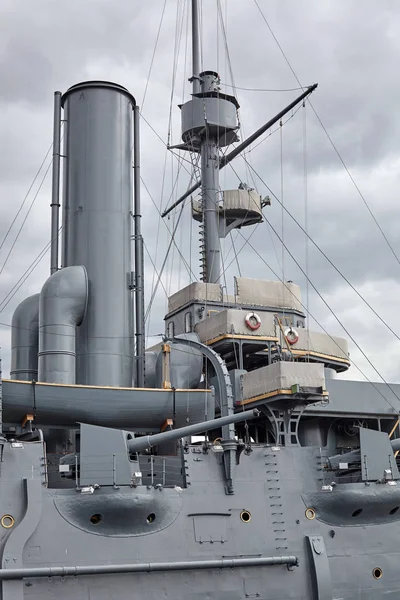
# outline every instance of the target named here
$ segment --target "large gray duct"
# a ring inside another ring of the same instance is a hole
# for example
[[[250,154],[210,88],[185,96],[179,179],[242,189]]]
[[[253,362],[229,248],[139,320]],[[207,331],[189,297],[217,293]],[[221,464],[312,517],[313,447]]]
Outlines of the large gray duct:
[[[21,302],[14,312],[12,319],[11,344],[11,368],[10,375],[12,379],[27,381],[37,380],[38,374],[38,338],[39,316],[39,294],[34,294]]]
[[[89,385],[132,386],[133,354],[131,299],[131,205],[133,188],[132,183],[132,110],[135,104],[133,96],[122,86],[106,82],[85,82],[72,87],[63,95],[64,118],[67,122],[64,144],[65,165],[64,171],[63,226],[62,266],[85,265],[89,283],[89,296],[86,314],[77,335],[77,383]]]
[[[74,384],[76,376],[76,327],[80,325],[84,316],[88,297],[88,282],[85,268],[80,266],[64,268],[50,276],[45,283],[40,294],[39,317],[39,370],[38,377],[40,382]]]

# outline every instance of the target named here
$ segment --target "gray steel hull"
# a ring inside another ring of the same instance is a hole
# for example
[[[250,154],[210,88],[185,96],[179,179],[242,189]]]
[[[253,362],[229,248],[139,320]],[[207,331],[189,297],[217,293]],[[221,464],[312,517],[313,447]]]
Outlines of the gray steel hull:
[[[267,600],[290,599],[382,599],[399,597],[398,556],[399,516],[387,513],[384,521],[374,518],[374,511],[367,510],[372,497],[389,492],[389,505],[400,503],[400,493],[397,486],[376,485],[372,493],[363,494],[364,484],[341,485],[337,499],[343,522],[331,525],[322,505],[315,507],[316,519],[306,518],[309,497],[321,491],[321,452],[319,448],[277,448],[255,446],[250,456],[243,454],[237,467],[235,495],[225,496],[219,454],[211,451],[205,455],[197,445],[185,453],[188,488],[102,487],[89,496],[74,490],[50,490],[43,485],[43,446],[38,441],[17,449],[5,444],[2,467],[0,494],[2,514],[11,514],[16,521],[13,529],[0,528],[3,576],[0,570],[3,600],[22,598],[106,600],[123,598],[191,600],[205,598],[218,600],[260,598]],[[353,506],[346,497],[348,489],[358,485],[361,492],[357,500],[362,503],[367,515],[358,521],[352,516]],[[91,514],[101,514],[101,521],[93,525],[90,519]],[[382,578],[375,579],[373,573],[376,568],[382,569]],[[10,580],[9,569],[18,569],[15,579]],[[243,509],[251,514],[250,521],[243,521]]]

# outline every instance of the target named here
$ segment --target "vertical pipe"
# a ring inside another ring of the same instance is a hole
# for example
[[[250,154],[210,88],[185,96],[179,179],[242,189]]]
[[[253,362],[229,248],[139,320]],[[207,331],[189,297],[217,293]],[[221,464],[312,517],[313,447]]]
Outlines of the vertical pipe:
[[[136,380],[135,385],[140,388],[144,387],[145,380],[144,376],[145,372],[145,349],[144,326],[144,274],[143,251],[143,240],[141,232],[141,209],[140,186],[140,150],[139,107],[135,105],[134,110],[134,232],[135,254],[135,306],[136,312],[135,317],[136,357]]]
[[[59,199],[60,175],[60,148],[61,126],[61,92],[57,90],[54,94],[54,111],[53,134],[53,152],[52,175],[52,189],[51,212],[51,246],[50,273],[52,274],[58,270],[58,265],[59,245],[58,241],[59,219],[59,210],[60,206]]]
[[[200,70],[200,40],[199,33],[198,10],[198,0],[192,0],[192,78],[193,94],[200,93],[200,80],[199,76]]]

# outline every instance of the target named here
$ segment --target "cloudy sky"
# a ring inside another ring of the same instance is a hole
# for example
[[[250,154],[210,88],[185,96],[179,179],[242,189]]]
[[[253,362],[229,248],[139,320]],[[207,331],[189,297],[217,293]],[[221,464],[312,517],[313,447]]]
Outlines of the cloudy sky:
[[[400,173],[400,83],[397,75],[400,56],[400,4],[395,0],[257,0],[270,29],[253,0],[220,0],[229,52],[228,58],[216,0],[202,0],[202,68],[218,70],[225,86],[237,85],[243,137],[249,134],[299,94],[299,85],[271,33],[271,28],[302,85],[320,83],[311,101],[393,249],[392,253],[309,105],[297,112],[286,124],[246,155],[253,172],[240,157],[221,174],[221,188],[236,188],[241,180],[254,185],[263,196],[272,191],[303,226],[307,220],[309,235],[399,336],[398,308],[400,295],[400,209],[399,205]],[[9,369],[10,323],[14,309],[24,297],[40,290],[49,270],[48,252],[30,274],[31,266],[49,241],[50,172],[40,185],[51,160],[49,155],[10,232],[4,239],[52,142],[52,93],[87,79],[112,80],[129,88],[142,108],[142,156],[144,232],[147,249],[159,270],[168,244],[168,229],[173,229],[176,215],[162,223],[156,213],[184,191],[190,178],[176,158],[166,151],[165,142],[179,143],[179,110],[176,106],[189,98],[190,52],[187,35],[187,0],[70,0],[64,3],[54,0],[3,0],[0,5],[0,207],[0,337],[5,375]],[[306,251],[305,236],[287,215],[283,222],[280,204],[273,198],[266,215],[296,258],[322,296],[377,369],[377,373],[351,341],[351,359],[372,380],[400,381],[400,341],[384,326],[310,242]],[[265,221],[255,229],[232,234],[242,275],[270,279],[283,276],[300,284],[306,300],[306,279],[286,252],[282,263],[281,243]],[[151,336],[162,331],[166,305],[165,292],[172,293],[198,275],[197,224],[192,224],[187,207],[176,240],[188,263],[190,275],[175,250],[168,262],[146,329]],[[310,286],[309,311],[320,324],[334,335],[346,335],[336,319]],[[230,236],[222,243],[225,267],[234,258]],[[146,254],[147,298],[151,295],[154,279],[150,260]],[[226,270],[226,285],[231,292],[236,263]],[[353,366],[348,376],[363,380],[363,375]],[[254,254],[250,245],[255,247],[264,260]],[[240,250],[250,233],[250,243]],[[311,317],[310,328],[319,328]],[[178,185],[172,188],[179,171]]]

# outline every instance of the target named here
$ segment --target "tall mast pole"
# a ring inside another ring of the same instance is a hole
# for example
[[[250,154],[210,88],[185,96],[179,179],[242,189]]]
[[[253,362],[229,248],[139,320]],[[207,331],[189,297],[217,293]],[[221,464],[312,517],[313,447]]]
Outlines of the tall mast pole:
[[[219,186],[219,159],[218,140],[215,130],[211,131],[207,122],[206,104],[202,113],[205,121],[200,143],[202,194],[202,202],[204,246],[201,250],[204,254],[204,264],[203,277],[206,282],[217,283],[220,278],[220,251],[219,228],[219,204],[218,200]],[[200,43],[198,9],[198,0],[192,0],[192,66],[193,72],[192,79],[193,95],[201,99],[209,92],[218,92],[218,75],[210,71],[200,74]]]
[[[201,169],[202,191],[202,203],[204,238],[205,266],[205,281],[209,283],[218,283],[220,278],[220,250],[219,225],[219,151],[217,139],[210,134],[203,139],[201,146]]]
[[[200,71],[200,41],[199,30],[198,7],[198,0],[192,0],[192,84],[193,94],[196,94],[200,92],[200,79],[199,75]]]

